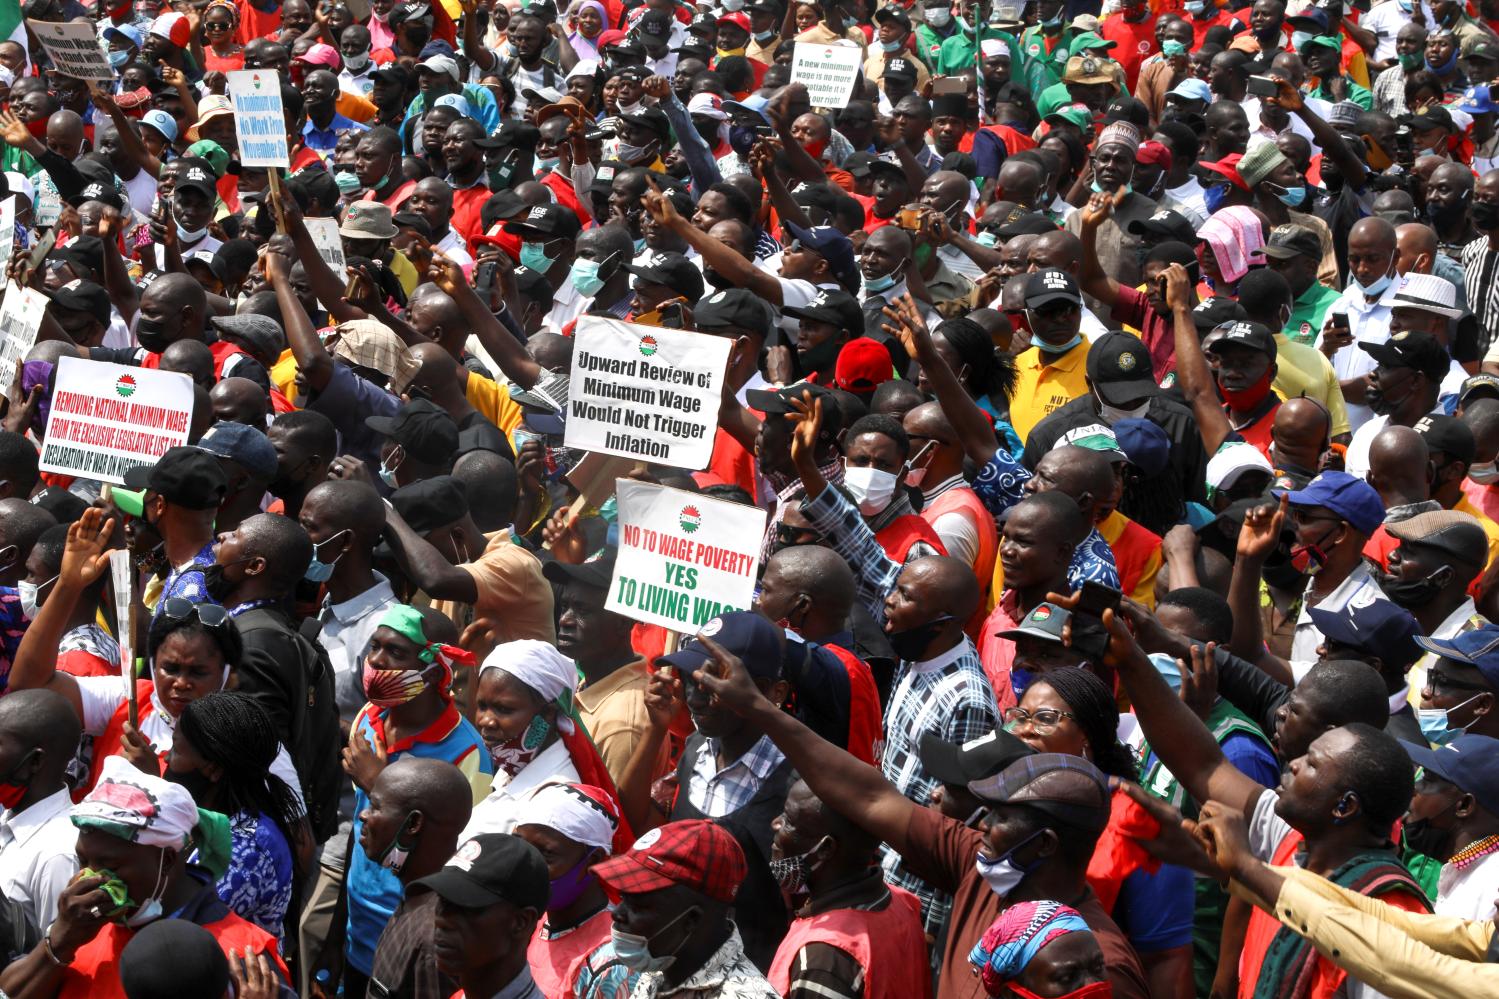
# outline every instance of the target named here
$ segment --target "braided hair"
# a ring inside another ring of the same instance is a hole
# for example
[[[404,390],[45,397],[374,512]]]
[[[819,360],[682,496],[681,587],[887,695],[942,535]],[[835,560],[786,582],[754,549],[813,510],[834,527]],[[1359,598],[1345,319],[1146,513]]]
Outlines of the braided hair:
[[[988,333],[977,323],[970,319],[959,317],[942,322],[934,332],[942,336],[957,355],[961,363],[968,365],[969,371],[964,386],[974,398],[990,397],[996,404],[1002,400],[1007,403],[1013,398],[1017,377],[1013,356],[996,350]]]
[[[295,844],[303,812],[290,787],[279,777],[269,772],[281,746],[271,717],[250,694],[233,691],[218,691],[193,701],[183,708],[176,730],[204,760],[220,767],[224,774],[217,783],[220,809],[227,815],[264,813],[274,821],[290,844]]]
[[[1114,697],[1108,686],[1092,672],[1084,668],[1063,668],[1047,671],[1033,682],[1048,684],[1068,706],[1092,749],[1095,765],[1105,774],[1131,780],[1138,780],[1138,767],[1133,752],[1118,740],[1119,711]]]

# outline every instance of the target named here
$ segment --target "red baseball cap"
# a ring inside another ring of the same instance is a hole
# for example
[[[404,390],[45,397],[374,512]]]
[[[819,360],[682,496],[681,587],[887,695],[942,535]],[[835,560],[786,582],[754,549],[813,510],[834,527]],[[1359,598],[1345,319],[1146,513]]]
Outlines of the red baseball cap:
[[[716,823],[704,820],[684,820],[666,824],[643,834],[628,851],[593,866],[592,870],[604,884],[607,894],[615,901],[623,893],[646,893],[682,884],[720,902],[732,902],[748,871],[743,849],[731,833]]]
[[[1172,157],[1170,152],[1164,144],[1152,140],[1148,140],[1140,145],[1137,151],[1137,162],[1158,165],[1164,170],[1169,170],[1172,165]]]
[[[1218,161],[1210,162],[1200,162],[1199,166],[1221,174],[1239,188],[1248,191],[1249,187],[1238,173],[1237,166],[1242,158],[1242,154],[1234,153],[1226,156]]]
[[[726,23],[733,24],[739,27],[747,33],[752,31],[749,16],[742,11],[736,11],[731,13],[720,15],[717,22],[720,27]]]
[[[859,337],[846,343],[838,355],[835,368],[835,385],[840,389],[855,393],[870,392],[884,382],[894,378],[893,363],[890,354],[879,342],[867,337]]]

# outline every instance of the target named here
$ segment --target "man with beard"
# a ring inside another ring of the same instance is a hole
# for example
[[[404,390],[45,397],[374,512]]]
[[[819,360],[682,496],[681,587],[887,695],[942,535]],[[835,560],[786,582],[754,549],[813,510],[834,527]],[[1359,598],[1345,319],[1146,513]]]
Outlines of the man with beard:
[[[486,183],[484,151],[474,142],[485,138],[483,126],[472,118],[460,118],[449,126],[444,135],[442,146],[442,154],[448,170],[447,182],[452,189],[453,213],[450,226],[464,239],[469,240],[483,232],[482,207],[492,194]]]
[[[1426,212],[1432,226],[1436,231],[1441,252],[1455,259],[1460,259],[1465,246],[1478,237],[1478,231],[1471,219],[1471,206],[1475,185],[1474,173],[1463,163],[1445,163],[1434,170],[1426,187]]]
[[[1158,209],[1155,201],[1130,189],[1141,139],[1140,132],[1130,123],[1120,121],[1107,126],[1100,132],[1092,154],[1094,181],[1096,191],[1111,195],[1114,201],[1112,215],[1098,223],[1099,262],[1106,274],[1126,287],[1136,287],[1142,278],[1139,260],[1140,238],[1129,233],[1130,223],[1148,219]],[[1069,232],[1079,234],[1082,228],[1082,212],[1075,212],[1067,219],[1066,227]],[[1094,308],[1095,312],[1103,313],[1103,308]]]
[[[308,148],[323,154],[331,153],[343,133],[351,131],[364,132],[366,127],[338,113],[336,109],[337,101],[341,92],[338,79],[330,70],[322,69],[308,74],[303,86],[304,104],[307,121],[302,130],[303,141]]]
[[[1349,473],[1361,477],[1367,475],[1369,464],[1369,448],[1375,436],[1387,426],[1415,426],[1424,416],[1439,411],[1438,400],[1440,386],[1450,367],[1450,357],[1435,336],[1427,332],[1402,330],[1383,343],[1362,342],[1358,346],[1376,360],[1376,367],[1367,376],[1366,399],[1375,416],[1356,429],[1347,450],[1344,466]]]

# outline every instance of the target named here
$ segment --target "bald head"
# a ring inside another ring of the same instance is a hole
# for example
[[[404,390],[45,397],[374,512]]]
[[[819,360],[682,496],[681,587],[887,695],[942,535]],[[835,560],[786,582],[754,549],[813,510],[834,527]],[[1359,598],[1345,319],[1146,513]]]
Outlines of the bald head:
[[[13,545],[17,549],[16,566],[22,565],[38,539],[44,531],[56,524],[55,518],[46,510],[20,498],[0,499],[0,551]],[[0,557],[0,564],[6,560]]]
[[[245,378],[229,377],[215,384],[209,394],[216,420],[242,423],[263,431],[267,425],[270,415],[270,401],[265,389],[255,382]]]
[[[76,749],[81,735],[79,718],[66,699],[59,694],[47,689],[15,690],[0,700],[0,731],[23,747],[13,760],[36,748],[42,749],[45,755],[42,767],[51,777],[50,784],[59,781]]]
[[[55,112],[48,119],[46,130],[47,145],[51,150],[68,159],[76,159],[81,153],[85,133],[83,120],[75,111],[64,109]]]
[[[1396,245],[1396,234],[1394,226],[1385,219],[1375,216],[1371,216],[1360,220],[1351,227],[1349,234],[1350,251],[1352,251],[1355,243],[1361,243],[1368,246],[1381,248],[1388,252],[1393,251]]]
[[[1379,494],[1387,507],[1425,501],[1430,498],[1429,461],[1429,449],[1422,435],[1411,427],[1389,426],[1376,435],[1370,445],[1368,482]]]
[[[912,561],[901,571],[900,580],[902,584],[911,584],[917,587],[923,599],[933,610],[933,617],[949,615],[960,622],[968,620],[977,608],[981,593],[973,570],[967,563],[949,556],[930,556]]]
[[[1037,464],[1035,476],[1027,487],[1038,493],[1056,489],[1072,498],[1084,512],[1090,514],[1101,504],[1111,500],[1116,481],[1108,456],[1100,452],[1072,445],[1052,449]]]
[[[559,373],[570,372],[574,338],[548,332],[539,332],[532,335],[526,342],[526,350],[533,360],[544,369]]]
[[[851,610],[855,591],[855,578],[845,559],[829,548],[818,545],[797,545],[780,550],[771,556],[766,565],[766,573],[774,571],[782,582],[797,591],[806,593],[813,601],[819,612],[831,620],[845,620]]]
[[[410,386],[423,388],[435,396],[456,387],[458,376],[458,364],[442,345],[430,342],[415,345],[408,349],[409,358],[414,365],[411,370]],[[451,299],[444,295],[444,299],[451,303]]]
[[[518,494],[518,481],[515,466],[504,456],[489,450],[474,450],[464,454],[455,461],[452,474],[462,485],[474,521],[481,531],[491,533],[508,526],[514,518]]]
[[[1031,244],[1028,253],[1030,267],[1037,270],[1055,268],[1076,274],[1080,267],[1082,256],[1082,247],[1079,238],[1072,233],[1061,230],[1038,235]]]
[[[411,756],[404,756],[386,765],[374,782],[374,790],[388,810],[400,813],[419,812],[427,824],[454,835],[468,822],[472,809],[472,794],[467,781],[460,770],[444,760]]]
[[[331,480],[315,486],[308,494],[303,505],[304,514],[311,506],[336,530],[349,529],[361,543],[360,547],[367,553],[381,537],[385,528],[385,509],[383,501],[373,486],[366,482],[350,480]]]
[[[907,433],[913,437],[933,439],[945,444],[955,443],[957,435],[940,404],[934,401],[921,404],[910,410],[904,417],[903,426]]]
[[[215,363],[210,348],[203,342],[196,340],[180,340],[171,344],[161,353],[160,370],[189,374],[195,384],[210,389],[214,384],[214,375]]]
[[[139,308],[140,318],[148,318],[161,322],[163,334],[173,341],[184,339],[202,340],[204,318],[206,314],[206,292],[197,279],[186,273],[174,272],[159,276],[147,286],[141,295]]]

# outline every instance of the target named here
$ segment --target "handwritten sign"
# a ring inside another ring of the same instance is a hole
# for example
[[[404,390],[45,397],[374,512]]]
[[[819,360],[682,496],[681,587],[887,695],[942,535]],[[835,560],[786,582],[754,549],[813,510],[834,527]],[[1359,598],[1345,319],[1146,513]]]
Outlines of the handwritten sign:
[[[75,357],[60,358],[40,462],[41,470],[123,485],[126,471],[139,465],[153,465],[166,450],[186,443],[193,413],[194,390],[191,378],[186,374],[107,363]]]
[[[0,303],[0,390],[8,388],[13,382],[19,367],[34,344],[48,301],[44,295],[32,289],[13,285],[6,292]]]
[[[59,74],[85,81],[111,82],[116,77],[102,43],[91,21],[78,21],[58,23],[28,19],[27,24],[43,46]]]
[[[842,108],[847,107],[862,67],[861,51],[859,46],[839,44],[827,45],[809,42],[795,42],[792,61],[791,82],[804,84],[808,90],[811,106],[823,108]]]
[[[616,487],[620,534],[619,551],[605,609],[643,622],[686,633],[695,633],[704,623],[722,612],[750,609],[767,513],[761,508],[706,497],[665,486],[619,478]]]
[[[16,230],[16,195],[11,195],[0,202],[0,288],[4,288],[9,282],[8,268],[14,249]]]
[[[718,419],[721,391],[732,341],[707,334],[640,325],[598,316],[583,316],[577,323],[565,435],[565,446],[698,470],[706,468],[711,458]]]
[[[281,77],[274,72],[254,70],[228,72],[228,96],[233,107],[240,162],[243,166],[289,168],[290,162],[281,92]]]
[[[331,218],[309,218],[303,220],[306,227],[321,257],[337,275],[342,276],[346,269],[346,261],[340,236],[338,230],[338,222]]]

